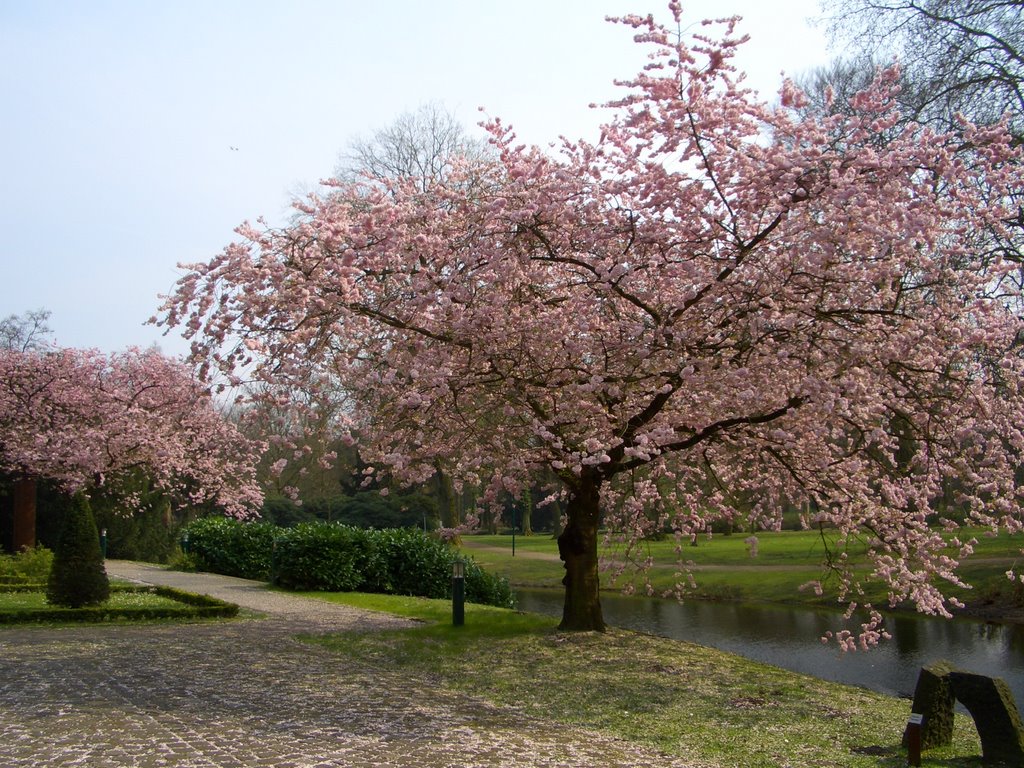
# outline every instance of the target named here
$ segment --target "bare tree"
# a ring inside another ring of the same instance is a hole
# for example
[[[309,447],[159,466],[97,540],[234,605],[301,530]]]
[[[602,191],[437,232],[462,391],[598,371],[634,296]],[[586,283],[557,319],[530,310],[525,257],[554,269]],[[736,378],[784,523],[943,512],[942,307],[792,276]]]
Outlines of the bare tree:
[[[955,127],[958,112],[979,124],[992,124],[1008,114],[1012,133],[1019,142],[1024,140],[1024,3],[1019,0],[823,0],[823,6],[833,12],[828,18],[833,39],[844,42],[855,51],[853,69],[871,74],[877,63],[888,64],[896,55],[904,66],[904,88],[900,98],[903,111],[908,118],[940,128]]]
[[[429,102],[410,112],[405,112],[389,125],[376,131],[368,138],[354,139],[340,156],[336,174],[340,179],[413,180],[423,192],[450,175],[454,162],[461,159],[470,163],[485,162],[490,154],[487,142],[470,137],[461,123],[442,106],[434,102]]]
[[[20,316],[12,314],[0,321],[0,349],[5,350],[24,352],[44,349],[53,345],[48,337],[53,332],[47,323],[51,314],[49,310],[41,309],[27,311]]]
[[[1007,116],[1009,132],[1016,142],[1024,142],[1024,0],[822,0],[823,8],[832,12],[828,19],[831,38],[845,44],[850,55],[799,79],[810,101],[802,110],[819,114],[832,114],[845,109],[852,95],[865,88],[880,68],[897,61],[901,64],[899,106],[902,119],[885,133],[892,137],[916,123],[941,131],[959,132],[962,128],[960,115],[979,125],[991,125]],[[993,254],[1024,264],[1024,213],[1012,223],[1010,233],[993,231],[978,245]],[[1024,200],[1014,201],[1010,208],[1023,210]],[[1024,265],[1015,280],[1024,287]],[[979,190],[979,194],[990,195],[992,190]]]

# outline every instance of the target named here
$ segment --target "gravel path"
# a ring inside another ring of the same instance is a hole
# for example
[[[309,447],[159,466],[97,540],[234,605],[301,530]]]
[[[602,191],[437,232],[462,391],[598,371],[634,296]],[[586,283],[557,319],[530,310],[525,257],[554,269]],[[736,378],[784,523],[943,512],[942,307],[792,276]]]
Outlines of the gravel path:
[[[331,768],[338,766],[621,766],[682,767],[682,763],[625,742],[582,730],[567,731],[487,703],[431,688],[427,683],[347,659],[295,639],[295,634],[357,630],[370,632],[403,624],[403,619],[269,591],[256,582],[206,574],[185,574],[123,561],[107,561],[108,573],[146,583],[165,584],[230,600],[248,610],[240,620],[179,625],[0,628],[0,767],[11,768],[78,766],[93,768]]]

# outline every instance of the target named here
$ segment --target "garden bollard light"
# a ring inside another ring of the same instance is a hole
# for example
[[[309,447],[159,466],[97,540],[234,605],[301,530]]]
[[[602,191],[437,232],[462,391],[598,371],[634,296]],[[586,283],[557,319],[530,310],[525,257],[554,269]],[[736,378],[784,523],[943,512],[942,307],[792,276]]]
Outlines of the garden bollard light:
[[[187,555],[190,551],[189,542],[189,535],[188,531],[184,531],[182,535],[181,540],[181,544],[182,552]]]
[[[101,556],[104,561],[107,555],[107,528],[102,528],[100,536],[100,540]]]
[[[464,626],[464,605],[465,565],[462,559],[456,559],[453,564],[452,575],[453,617],[453,626]]]
[[[924,714],[914,713],[909,716],[906,729],[907,745],[907,755],[908,765],[913,766],[921,766],[921,738],[922,726]]]

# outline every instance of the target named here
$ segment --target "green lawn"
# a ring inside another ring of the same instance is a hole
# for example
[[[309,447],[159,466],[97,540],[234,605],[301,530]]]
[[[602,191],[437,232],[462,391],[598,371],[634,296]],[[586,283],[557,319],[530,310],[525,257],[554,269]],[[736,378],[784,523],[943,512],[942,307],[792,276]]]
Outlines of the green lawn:
[[[525,717],[561,724],[567,729],[588,728],[706,766],[771,768],[903,768],[907,760],[899,746],[910,702],[861,689],[822,681],[701,646],[619,630],[602,633],[557,633],[554,619],[488,607],[467,605],[465,627],[451,627],[451,602],[375,595],[310,593],[314,597],[416,618],[424,623],[412,629],[302,638],[360,662],[380,665],[419,681],[516,709]],[[982,765],[977,734],[969,717],[957,715],[954,746],[926,753],[923,765],[965,768]]]
[[[658,593],[672,588],[679,580],[679,560],[692,562],[696,588],[692,596],[702,598],[796,603],[816,605],[834,605],[836,581],[823,567],[827,552],[838,552],[834,532],[805,531],[759,532],[757,558],[751,558],[744,534],[720,535],[699,538],[696,547],[686,543],[679,549],[673,540],[645,542],[630,556],[635,562],[651,557],[655,565],[645,575],[636,576],[636,569],[630,568],[616,581],[608,571],[602,578],[604,588],[619,589],[632,578],[639,587],[647,577]],[[507,577],[514,587],[557,587],[564,573],[557,555],[557,543],[548,535],[516,536],[516,556],[512,557],[511,536],[467,536],[462,538],[462,549],[488,570]],[[984,595],[1011,597],[1015,586],[1006,580],[1004,572],[1019,560],[1024,537],[1001,534],[995,538],[980,530],[971,532],[977,539],[974,556],[966,561],[962,571],[975,590],[950,589],[950,593],[968,602]],[[625,562],[627,556],[620,544],[602,546],[602,559],[607,563]],[[844,548],[853,563],[864,562],[866,542],[850,540]],[[865,600],[886,604],[888,595],[882,585],[868,583]],[[810,590],[799,591],[800,586],[812,580],[822,580],[826,591],[820,598]]]
[[[752,564],[745,540],[746,534],[700,536],[695,547],[688,540],[679,544],[671,537],[658,541],[643,541],[637,551],[644,556],[651,555],[658,563],[673,563],[679,555],[677,548],[684,558],[698,564]],[[757,534],[759,542],[759,553],[755,564],[809,564],[824,557],[827,542],[829,547],[834,547],[834,537],[808,530],[804,531],[763,532]],[[516,535],[516,552],[557,555],[557,543],[548,533],[529,536]],[[497,546],[511,551],[511,535],[473,535],[462,540],[471,547]],[[613,543],[601,545],[604,552],[623,554],[622,546]],[[849,548],[851,555],[861,554],[866,550],[862,542],[854,542]]]
[[[684,541],[679,548],[683,557],[697,564],[817,565],[828,550],[836,551],[836,533],[832,531],[805,530],[799,531],[758,532],[758,557],[750,558],[745,534],[700,536],[695,547]],[[1024,535],[1011,536],[1004,533],[992,537],[986,529],[970,529],[961,534],[962,538],[976,537],[975,556],[982,558],[996,557],[1013,559],[1022,556],[1020,551],[1024,544]],[[516,535],[516,553],[540,553],[557,556],[557,544],[550,534],[537,534],[530,536]],[[658,563],[672,563],[677,556],[677,543],[670,537],[660,541],[643,541],[639,552],[652,555]],[[511,535],[474,535],[464,537],[463,542],[469,547],[497,547],[511,551]],[[851,558],[860,556],[867,550],[864,540],[851,540],[845,548]],[[604,552],[619,553],[622,546],[613,544],[601,546]]]

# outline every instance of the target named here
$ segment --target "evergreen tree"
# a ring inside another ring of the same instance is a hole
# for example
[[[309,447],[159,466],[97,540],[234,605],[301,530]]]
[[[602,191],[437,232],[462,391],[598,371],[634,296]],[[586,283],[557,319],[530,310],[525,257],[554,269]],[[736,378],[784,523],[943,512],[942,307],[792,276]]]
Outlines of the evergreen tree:
[[[75,497],[67,516],[54,558],[47,589],[47,599],[49,603],[60,606],[74,608],[104,603],[109,597],[109,582],[105,570],[95,521],[87,498],[82,492]]]

